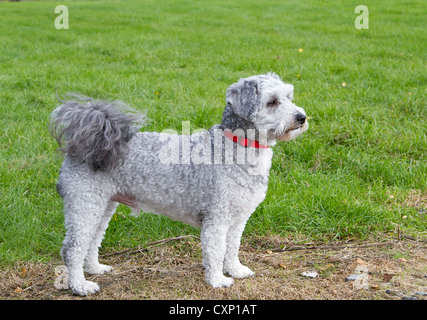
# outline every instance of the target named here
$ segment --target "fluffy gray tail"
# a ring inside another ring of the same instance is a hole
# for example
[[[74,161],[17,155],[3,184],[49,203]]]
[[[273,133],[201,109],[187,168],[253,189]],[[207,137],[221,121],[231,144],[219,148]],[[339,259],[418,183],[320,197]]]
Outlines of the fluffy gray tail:
[[[144,123],[146,119],[145,114],[141,114],[134,111],[120,101],[107,102],[103,101],[95,101],[91,98],[73,94],[68,94],[73,99],[67,100],[58,99],[63,103],[52,112],[49,128],[52,135],[57,141],[61,149],[69,157],[81,163],[86,163],[92,170],[109,170],[115,167],[121,163],[127,151],[127,143]]]

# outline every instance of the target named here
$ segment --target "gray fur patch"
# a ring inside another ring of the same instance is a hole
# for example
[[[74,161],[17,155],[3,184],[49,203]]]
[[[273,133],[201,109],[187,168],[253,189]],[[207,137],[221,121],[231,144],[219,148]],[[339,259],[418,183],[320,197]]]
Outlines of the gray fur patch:
[[[238,82],[234,84],[229,87],[226,93],[226,100],[227,104],[231,105],[234,112],[239,116],[248,121],[253,122],[256,117],[258,107],[260,102],[258,92],[258,81],[242,79]]]

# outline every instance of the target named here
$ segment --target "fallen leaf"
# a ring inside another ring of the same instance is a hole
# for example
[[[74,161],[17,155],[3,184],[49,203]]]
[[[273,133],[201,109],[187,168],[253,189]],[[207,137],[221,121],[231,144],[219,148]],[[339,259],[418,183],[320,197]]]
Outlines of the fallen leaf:
[[[357,264],[364,265],[368,265],[368,263],[363,260],[359,258],[356,258],[355,263]]]
[[[288,268],[286,266],[286,265],[279,263],[279,267],[280,267],[284,269]]]
[[[383,281],[386,282],[390,282],[390,281],[395,275],[396,274],[392,274],[384,273],[383,276]]]

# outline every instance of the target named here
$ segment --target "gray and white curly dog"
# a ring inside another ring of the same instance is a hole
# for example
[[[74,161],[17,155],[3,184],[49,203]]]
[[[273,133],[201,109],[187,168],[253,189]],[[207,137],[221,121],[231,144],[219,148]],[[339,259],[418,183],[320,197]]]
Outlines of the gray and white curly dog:
[[[99,274],[110,272],[114,268],[98,263],[98,251],[109,222],[119,202],[129,206],[136,212],[144,211],[162,215],[201,228],[201,241],[206,280],[212,287],[230,287],[233,283],[233,278],[242,278],[254,275],[253,271],[239,262],[238,254],[242,232],[248,219],[265,197],[273,153],[272,148],[277,140],[290,141],[308,129],[305,111],[293,103],[293,86],[282,82],[278,75],[270,73],[241,79],[226,90],[226,104],[221,123],[207,130],[187,135],[180,135],[172,133],[138,132],[146,117],[133,111],[120,101],[108,102],[77,96],[65,101],[51,113],[50,131],[66,154],[57,183],[57,190],[64,202],[64,207],[66,234],[61,253],[69,273],[69,287],[73,293],[82,296],[100,291],[96,283],[85,280],[84,273]]]

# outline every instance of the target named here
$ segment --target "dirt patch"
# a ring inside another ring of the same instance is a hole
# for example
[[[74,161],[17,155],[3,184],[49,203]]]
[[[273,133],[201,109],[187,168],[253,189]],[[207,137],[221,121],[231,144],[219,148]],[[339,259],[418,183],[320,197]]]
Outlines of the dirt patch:
[[[425,214],[427,209],[427,194],[426,192],[422,193],[416,190],[411,190],[405,199],[403,203],[404,206],[414,208],[421,214]]]
[[[411,240],[355,243],[357,242],[295,244],[288,239],[276,237],[254,238],[245,238],[240,253],[241,261],[256,272],[256,276],[246,279],[237,279],[231,288],[212,289],[204,282],[204,272],[201,262],[201,250],[199,240],[192,237],[171,241],[163,241],[148,247],[148,250],[126,250],[113,255],[105,254],[101,261],[116,268],[112,273],[104,275],[86,275],[89,280],[98,282],[101,288],[99,293],[85,297],[78,297],[71,294],[70,290],[58,290],[53,286],[56,278],[55,267],[62,264],[62,260],[48,263],[17,262],[14,267],[0,271],[0,299],[51,299],[55,300],[74,299],[269,299],[409,299],[427,300],[426,296],[421,294],[427,292],[427,243]],[[318,274],[315,278],[301,276],[303,272]],[[359,274],[358,279],[346,282],[347,277]]]

